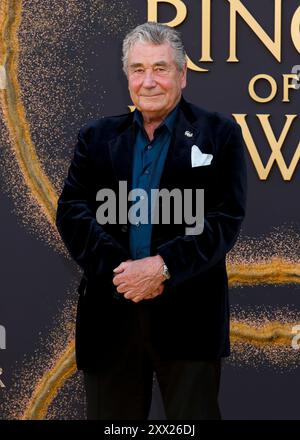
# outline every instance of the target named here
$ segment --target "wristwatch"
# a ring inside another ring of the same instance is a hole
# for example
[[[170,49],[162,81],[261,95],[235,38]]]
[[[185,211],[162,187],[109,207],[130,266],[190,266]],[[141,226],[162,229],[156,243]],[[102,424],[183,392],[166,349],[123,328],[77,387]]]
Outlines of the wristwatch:
[[[163,270],[162,274],[165,278],[165,280],[171,279],[169,278],[171,277],[168,269],[168,268],[166,264],[163,264]]]

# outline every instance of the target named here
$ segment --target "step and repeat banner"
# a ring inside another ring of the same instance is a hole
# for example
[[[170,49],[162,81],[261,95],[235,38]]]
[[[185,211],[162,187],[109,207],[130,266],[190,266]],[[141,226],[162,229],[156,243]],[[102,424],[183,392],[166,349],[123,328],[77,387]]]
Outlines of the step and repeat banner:
[[[248,173],[248,198],[247,213],[238,242],[227,258],[230,288],[232,355],[224,361],[220,400],[223,419],[299,419],[300,307],[300,193],[300,123],[298,114],[300,105],[300,2],[295,0],[65,0],[0,0],[0,71],[1,123],[0,156],[1,183],[0,348],[0,419],[85,419],[85,407],[82,374],[76,370],[74,354],[74,328],[80,270],[70,259],[54,226],[57,197],[62,188],[79,130],[89,120],[130,111],[131,104],[121,62],[121,42],[129,30],[146,21],[165,23],[181,31],[188,56],[188,83],[184,93],[185,99],[207,109],[220,112],[236,121],[241,127],[245,142]],[[164,418],[159,389],[154,377],[154,390],[150,418]],[[205,338],[206,334],[199,334],[199,345]]]

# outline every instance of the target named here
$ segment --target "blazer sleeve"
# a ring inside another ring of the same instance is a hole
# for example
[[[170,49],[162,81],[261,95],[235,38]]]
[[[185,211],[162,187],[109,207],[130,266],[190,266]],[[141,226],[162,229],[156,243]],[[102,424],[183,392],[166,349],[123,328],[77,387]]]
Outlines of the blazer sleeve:
[[[165,283],[171,288],[211,268],[223,259],[236,242],[245,213],[246,203],[246,189],[247,185],[246,168],[244,153],[244,143],[240,126],[231,120],[232,125],[224,147],[219,169],[219,189],[222,193],[221,202],[218,206],[211,207],[204,215],[204,227],[202,233],[198,235],[189,235],[179,236],[157,247],[157,253],[162,256],[169,270],[171,278]]]
[[[130,258],[128,251],[115,240],[110,234],[106,233],[102,226],[98,223],[92,209],[92,197],[96,197],[95,192],[91,190],[91,170],[88,152],[88,142],[85,140],[87,128],[83,127],[78,133],[74,154],[62,192],[58,200],[56,218],[56,226],[71,256],[80,266],[84,271],[85,275],[89,278],[101,277],[111,281],[113,277],[113,269],[122,262]]]

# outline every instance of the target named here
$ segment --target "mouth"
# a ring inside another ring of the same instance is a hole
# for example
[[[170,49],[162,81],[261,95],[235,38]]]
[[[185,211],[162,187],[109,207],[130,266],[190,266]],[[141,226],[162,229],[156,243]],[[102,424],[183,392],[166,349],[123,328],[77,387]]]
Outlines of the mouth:
[[[158,94],[154,95],[141,95],[141,97],[148,98],[153,98],[158,97],[163,95],[161,94]]]

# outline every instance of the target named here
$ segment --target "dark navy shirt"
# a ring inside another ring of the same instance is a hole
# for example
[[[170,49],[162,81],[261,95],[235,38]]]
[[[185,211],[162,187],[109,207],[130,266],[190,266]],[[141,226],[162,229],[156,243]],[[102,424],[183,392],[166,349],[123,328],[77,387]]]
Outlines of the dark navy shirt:
[[[133,197],[130,208],[134,214],[129,222],[130,243],[130,250],[132,259],[138,259],[150,256],[150,248],[152,228],[151,219],[151,211],[155,206],[151,206],[151,189],[159,189],[160,180],[175,124],[175,120],[178,112],[178,104],[167,116],[165,119],[155,131],[153,139],[151,143],[143,126],[143,118],[141,113],[136,108],[134,116],[134,124],[136,124],[136,138],[134,148],[134,153],[132,183],[132,189],[140,188],[146,192],[145,194],[138,194],[138,197]],[[147,207],[148,201],[148,209],[142,209]]]

